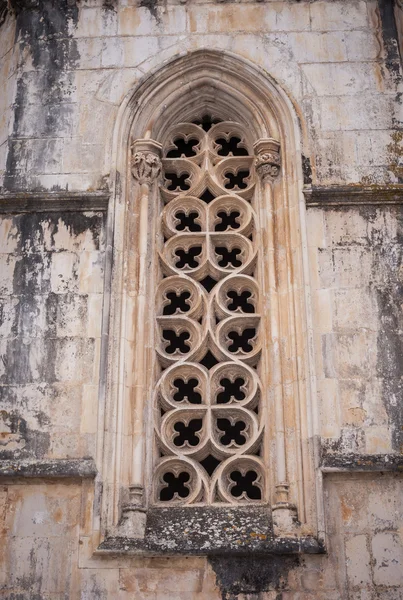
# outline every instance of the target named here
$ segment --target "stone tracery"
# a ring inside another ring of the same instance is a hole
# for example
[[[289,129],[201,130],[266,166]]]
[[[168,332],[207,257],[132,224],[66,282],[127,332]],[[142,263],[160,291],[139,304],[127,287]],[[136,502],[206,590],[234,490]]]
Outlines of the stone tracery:
[[[231,122],[222,122],[204,117],[200,122],[179,124],[169,134],[163,150],[164,182],[160,191],[166,204],[161,215],[161,228],[165,241],[160,249],[161,278],[157,291],[157,351],[162,374],[158,382],[155,400],[155,425],[157,446],[153,501],[190,504],[263,502],[267,500],[267,485],[264,460],[265,426],[262,416],[262,397],[259,364],[262,349],[260,330],[260,294],[256,268],[258,253],[255,232],[259,220],[252,204],[255,182],[254,161],[244,126]]]

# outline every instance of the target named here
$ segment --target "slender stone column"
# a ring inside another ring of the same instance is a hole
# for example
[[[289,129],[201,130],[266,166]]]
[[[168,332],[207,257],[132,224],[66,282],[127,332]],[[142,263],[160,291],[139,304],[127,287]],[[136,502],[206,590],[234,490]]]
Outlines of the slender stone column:
[[[145,528],[144,485],[144,467],[145,463],[144,448],[145,444],[144,411],[144,402],[147,391],[146,334],[145,326],[149,301],[147,297],[147,254],[150,234],[149,213],[149,203],[152,196],[152,189],[161,172],[161,144],[150,139],[138,139],[132,143],[131,171],[133,178],[138,182],[138,197],[135,201],[138,207],[139,220],[138,235],[138,279],[136,287],[136,312],[135,321],[132,325],[136,331],[134,354],[135,381],[134,392],[134,401],[135,413],[133,431],[133,446],[131,468],[131,481],[128,501],[123,508],[123,521],[125,533],[133,537],[143,537]]]
[[[287,471],[287,461],[284,410],[283,383],[284,376],[283,372],[280,340],[281,336],[281,329],[278,284],[279,286],[278,260],[279,244],[285,242],[280,240],[281,222],[281,217],[276,209],[273,185],[280,172],[281,163],[280,150],[280,143],[273,138],[259,139],[254,145],[255,155],[255,169],[261,180],[262,190],[266,207],[270,214],[269,225],[267,232],[267,261],[265,268],[270,298],[270,313],[269,317],[270,329],[271,357],[270,366],[274,395],[276,442],[276,468],[275,503],[272,507],[274,524],[279,530],[290,529],[295,520],[295,506],[289,503],[289,487]]]

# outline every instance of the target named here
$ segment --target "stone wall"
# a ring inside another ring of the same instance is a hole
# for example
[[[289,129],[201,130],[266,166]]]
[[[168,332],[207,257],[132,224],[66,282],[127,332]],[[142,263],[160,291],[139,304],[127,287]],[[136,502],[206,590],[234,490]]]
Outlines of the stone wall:
[[[9,15],[2,27],[1,74],[7,85],[2,100],[2,150],[0,168],[3,172],[5,189],[98,189],[110,169],[111,134],[118,107],[127,93],[147,74],[174,57],[199,48],[212,48],[234,53],[262,67],[284,88],[295,103],[308,130],[310,146],[308,155],[313,181],[322,184],[398,182],[400,161],[399,128],[402,120],[401,89],[398,46],[392,3],[373,0],[324,1],[219,2],[146,3],[88,0],[69,7],[64,0],[53,4],[42,0],[38,9],[20,11],[16,21]]]
[[[1,514],[2,544],[0,580],[3,598],[27,600],[78,598],[84,599],[161,600],[338,600],[342,598],[358,600],[400,600],[402,588],[401,514],[403,510],[401,488],[398,475],[336,475],[327,476],[325,488],[329,542],[328,555],[271,556],[188,558],[93,557],[86,536],[90,528],[92,501],[91,486],[72,482],[44,485],[38,481],[28,484],[19,482],[1,487],[2,510]]]
[[[403,351],[402,342],[402,133],[401,72],[397,29],[392,2],[386,0],[233,2],[100,0],[34,2],[11,2],[0,29],[0,182],[0,447],[2,487],[0,493],[0,597],[15,600],[134,598],[138,600],[321,600],[399,600],[403,593],[401,452]],[[107,205],[113,129],[120,105],[136,84],[167,61],[201,47],[234,53],[268,72],[289,95],[300,118],[304,141],[301,149],[307,200],[307,234],[313,314],[315,364],[320,417],[327,553],[234,557],[140,557],[93,554],[97,544],[92,533],[99,517],[98,495],[94,477],[101,457],[97,443],[101,332],[107,245]]]

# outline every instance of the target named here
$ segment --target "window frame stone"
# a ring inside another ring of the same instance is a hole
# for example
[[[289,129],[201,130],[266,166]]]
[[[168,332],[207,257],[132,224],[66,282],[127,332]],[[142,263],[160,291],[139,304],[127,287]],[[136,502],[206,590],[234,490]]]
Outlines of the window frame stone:
[[[110,151],[113,159],[112,184],[108,224],[109,284],[104,303],[98,455],[99,475],[98,498],[100,509],[93,530],[106,550],[110,539],[139,540],[147,538],[147,520],[155,509],[150,507],[150,479],[153,433],[147,425],[150,421],[152,378],[144,364],[151,364],[155,345],[153,329],[149,322],[155,289],[155,278],[146,257],[156,233],[154,211],[159,195],[158,179],[162,145],[172,124],[187,121],[198,110],[217,112],[222,118],[246,124],[255,140],[255,166],[258,177],[257,188],[267,225],[264,232],[268,278],[265,301],[269,307],[262,325],[269,332],[270,356],[268,389],[273,418],[268,425],[271,442],[269,479],[272,493],[267,510],[272,527],[272,538],[313,536],[320,541],[323,537],[323,503],[320,471],[318,467],[318,411],[316,403],[307,248],[301,155],[309,155],[296,109],[284,91],[266,74],[247,61],[221,52],[201,50],[176,59],[148,76],[128,94],[119,111]]]

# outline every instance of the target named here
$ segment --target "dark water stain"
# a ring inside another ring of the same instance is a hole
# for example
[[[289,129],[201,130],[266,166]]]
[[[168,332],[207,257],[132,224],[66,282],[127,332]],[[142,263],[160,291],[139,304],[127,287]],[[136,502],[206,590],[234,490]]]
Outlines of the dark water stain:
[[[300,561],[298,556],[278,556],[273,555],[269,556],[233,557],[223,557],[217,556],[209,557],[208,559],[215,573],[217,584],[221,592],[222,600],[236,600],[240,594],[254,594],[254,597],[259,598],[259,594],[272,590],[278,591],[278,600],[282,598],[281,590],[286,587],[289,570],[298,567]]]
[[[378,0],[378,5],[381,24],[381,31],[385,54],[385,65],[393,81],[397,84],[401,79],[401,68],[399,44],[398,34],[394,8],[394,0]]]
[[[160,21],[160,17],[158,13],[158,0],[141,0],[140,2],[140,6],[146,8],[150,11],[151,14],[157,22],[158,24]]]
[[[21,73],[17,80],[17,87],[15,104],[13,132],[10,136],[4,184],[6,190],[23,189],[30,186],[35,188],[34,180],[23,169],[27,152],[23,144],[17,142],[26,132],[27,127],[34,128],[37,135],[28,137],[57,136],[61,123],[71,122],[72,108],[65,103],[70,101],[73,88],[72,80],[66,71],[75,69],[79,56],[76,42],[69,31],[69,25],[78,23],[78,6],[70,6],[67,0],[38,0],[34,2],[15,2],[16,22],[16,43],[20,44],[22,51],[26,50],[35,69],[34,77],[31,73]],[[31,94],[34,88],[40,100],[33,106]],[[43,104],[47,104],[47,109],[43,110]]]

